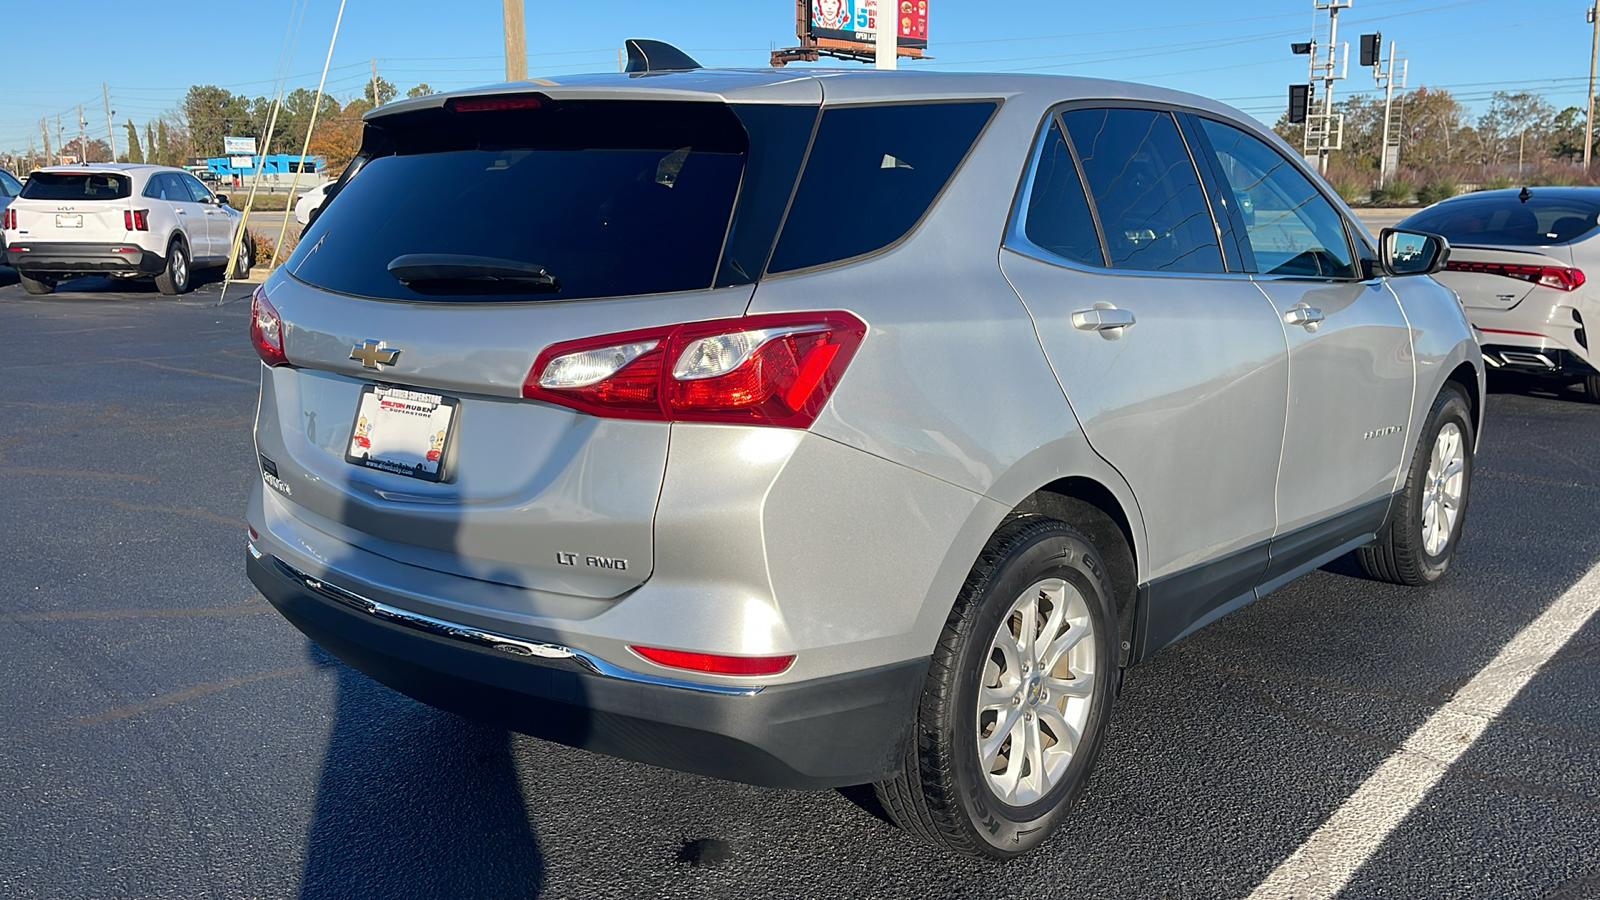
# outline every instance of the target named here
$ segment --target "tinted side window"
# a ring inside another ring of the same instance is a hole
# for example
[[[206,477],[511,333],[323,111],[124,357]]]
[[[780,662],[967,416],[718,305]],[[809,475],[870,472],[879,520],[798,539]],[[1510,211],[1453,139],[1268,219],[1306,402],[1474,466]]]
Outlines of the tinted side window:
[[[17,195],[21,189],[21,183],[8,173],[0,172],[0,196],[13,197]]]
[[[211,198],[209,190],[193,176],[185,174],[185,175],[174,176],[181,181],[195,202],[209,202]]]
[[[1093,109],[1068,112],[1063,117],[1079,158],[1102,225],[1111,265],[1116,268],[1174,272],[1221,272],[1225,270],[1215,228],[1197,172],[1172,116],[1164,112],[1130,109]]]
[[[169,173],[157,173],[151,177],[143,193],[144,197],[179,202],[189,202],[191,199],[186,189]]]
[[[1232,126],[1204,119],[1200,123],[1214,149],[1222,174],[1231,185],[1255,262],[1252,271],[1264,274],[1333,278],[1355,278],[1357,274],[1341,215],[1302,172],[1271,146]]]
[[[1052,123],[1044,140],[1035,170],[1024,223],[1024,233],[1031,242],[1040,248],[1074,262],[1095,266],[1105,266],[1105,261],[1100,240],[1071,151],[1057,121]]]
[[[819,111],[817,107],[780,106],[749,104],[732,107],[751,138],[750,148],[733,220],[716,281],[716,287],[751,283],[761,274],[773,249],[778,230],[796,184],[806,148],[811,138]]]
[[[996,109],[993,102],[972,102],[839,108],[825,111],[768,271],[784,272],[847,259],[879,250],[904,236],[921,218],[953,174]]]

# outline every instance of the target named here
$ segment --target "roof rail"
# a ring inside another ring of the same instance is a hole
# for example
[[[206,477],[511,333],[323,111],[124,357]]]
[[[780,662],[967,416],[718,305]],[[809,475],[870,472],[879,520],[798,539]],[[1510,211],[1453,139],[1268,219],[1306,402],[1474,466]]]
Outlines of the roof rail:
[[[691,70],[703,68],[700,64],[679,49],[665,42],[646,39],[627,39],[625,43],[628,58],[625,71],[629,73],[642,73]]]

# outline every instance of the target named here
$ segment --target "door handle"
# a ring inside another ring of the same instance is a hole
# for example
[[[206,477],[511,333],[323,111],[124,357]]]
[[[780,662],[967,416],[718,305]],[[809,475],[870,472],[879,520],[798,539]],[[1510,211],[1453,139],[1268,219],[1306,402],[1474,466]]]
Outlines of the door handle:
[[[181,209],[175,211],[177,216],[186,216],[187,212]]]
[[[1325,320],[1325,314],[1318,308],[1312,307],[1304,301],[1296,304],[1285,313],[1284,318],[1286,324],[1304,326],[1310,331],[1315,331],[1317,324]]]
[[[1090,309],[1072,312],[1071,320],[1075,329],[1096,332],[1108,340],[1120,338],[1124,330],[1136,324],[1136,318],[1132,311],[1120,309],[1109,303],[1098,302]]]

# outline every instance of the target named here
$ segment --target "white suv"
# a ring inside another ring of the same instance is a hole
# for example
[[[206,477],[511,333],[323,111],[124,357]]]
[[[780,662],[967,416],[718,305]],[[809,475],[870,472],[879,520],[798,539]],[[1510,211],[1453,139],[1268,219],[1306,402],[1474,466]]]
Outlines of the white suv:
[[[213,194],[197,179],[181,169],[139,164],[95,164],[51,167],[35,171],[0,218],[5,238],[5,261],[18,270],[24,288],[31,294],[50,294],[59,282],[80,276],[103,275],[121,278],[153,277],[160,291],[171,296],[189,291],[194,269],[225,266],[242,222],[241,214],[227,205],[227,197]],[[247,236],[235,263],[235,277],[246,276],[253,262],[253,247]]]

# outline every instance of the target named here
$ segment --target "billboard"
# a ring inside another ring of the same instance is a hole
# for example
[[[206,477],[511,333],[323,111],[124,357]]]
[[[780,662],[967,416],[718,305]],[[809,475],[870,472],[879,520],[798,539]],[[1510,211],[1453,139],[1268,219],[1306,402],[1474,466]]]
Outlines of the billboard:
[[[256,137],[232,137],[224,136],[224,155],[243,154],[256,154]]]
[[[879,26],[879,8],[889,12],[898,6],[898,43],[900,47],[923,48],[927,46],[928,0],[811,0],[811,36],[818,39],[828,39],[871,44],[875,42],[875,36]]]

